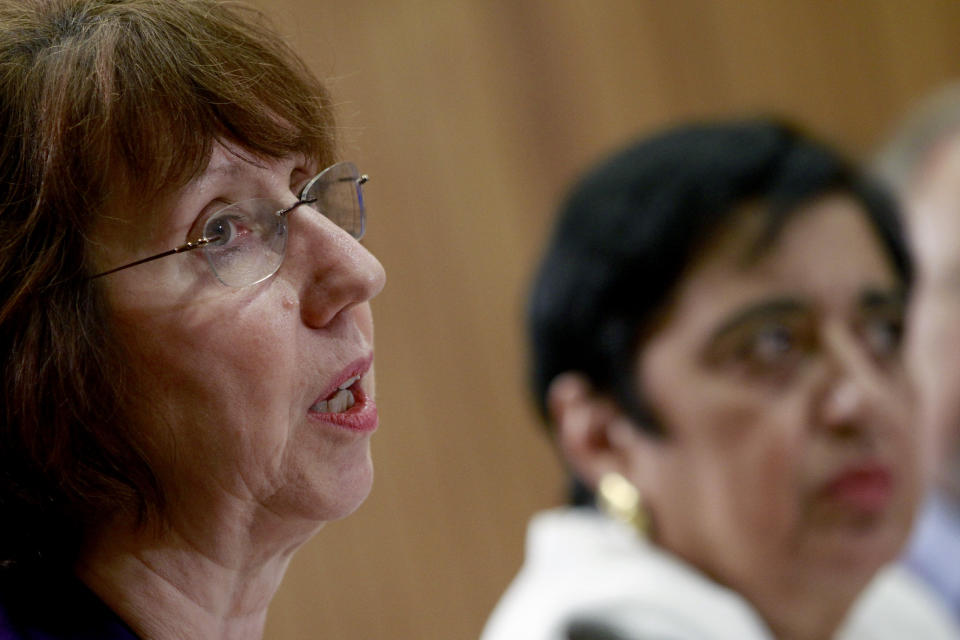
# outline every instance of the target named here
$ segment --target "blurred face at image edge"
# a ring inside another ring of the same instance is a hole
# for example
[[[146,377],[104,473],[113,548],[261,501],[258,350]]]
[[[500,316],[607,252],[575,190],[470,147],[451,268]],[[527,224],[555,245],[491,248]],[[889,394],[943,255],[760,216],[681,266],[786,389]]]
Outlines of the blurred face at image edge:
[[[662,317],[638,350],[637,383],[666,436],[651,440],[634,425],[625,430],[626,476],[638,484],[652,514],[656,542],[746,594],[760,594],[774,585],[835,584],[860,580],[894,557],[905,540],[919,493],[917,442],[909,418],[910,399],[900,353],[905,290],[860,206],[851,198],[835,194],[806,205],[789,219],[774,242],[757,256],[748,259],[750,244],[761,231],[760,217],[748,207],[737,215],[728,233],[720,233],[692,263],[674,292]]]

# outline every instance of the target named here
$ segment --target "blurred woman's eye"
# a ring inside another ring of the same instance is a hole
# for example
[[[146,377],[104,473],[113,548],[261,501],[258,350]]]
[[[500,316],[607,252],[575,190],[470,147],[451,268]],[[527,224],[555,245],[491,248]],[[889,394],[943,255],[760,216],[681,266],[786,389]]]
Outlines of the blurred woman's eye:
[[[780,384],[786,382],[795,371],[801,366],[816,347],[816,329],[806,313],[790,313],[786,314],[769,314],[763,317],[749,319],[722,330],[707,350],[706,357],[720,371],[726,372],[745,381],[767,384]]]
[[[791,328],[781,324],[769,324],[759,328],[748,336],[738,350],[737,355],[744,363],[753,365],[768,366],[781,364],[793,357],[801,347],[798,336]]]
[[[863,339],[871,354],[881,358],[888,357],[898,353],[903,339],[903,319],[899,317],[878,317],[867,320],[863,328]]]

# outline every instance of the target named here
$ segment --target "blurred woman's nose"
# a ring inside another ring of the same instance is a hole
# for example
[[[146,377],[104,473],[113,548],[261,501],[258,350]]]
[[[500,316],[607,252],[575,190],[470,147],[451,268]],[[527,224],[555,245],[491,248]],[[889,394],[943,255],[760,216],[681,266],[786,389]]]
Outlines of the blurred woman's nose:
[[[828,364],[820,404],[820,417],[823,425],[839,436],[854,436],[872,428],[876,411],[883,411],[882,406],[892,401],[891,392],[884,383],[879,371],[864,347],[851,332],[837,327],[824,331],[824,347]]]
[[[363,245],[316,210],[305,206],[291,214],[287,253],[284,266],[293,277],[299,278],[300,309],[303,320],[309,327],[318,328],[326,326],[339,314],[353,306],[367,302],[377,295],[385,285],[386,277],[382,265]]]
[[[822,423],[835,434],[840,436],[855,435],[859,433],[863,427],[861,418],[864,412],[866,400],[864,391],[858,382],[848,377],[836,377],[830,384],[824,395],[821,408],[821,417]]]

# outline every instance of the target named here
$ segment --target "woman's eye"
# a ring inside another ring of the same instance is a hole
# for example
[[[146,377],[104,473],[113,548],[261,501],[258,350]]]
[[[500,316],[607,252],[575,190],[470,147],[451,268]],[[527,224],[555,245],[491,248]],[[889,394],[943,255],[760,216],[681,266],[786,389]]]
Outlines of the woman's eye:
[[[762,328],[752,335],[745,343],[740,351],[740,356],[749,362],[762,365],[767,364],[776,364],[795,352],[799,346],[797,338],[790,329],[782,325],[770,325]]]
[[[211,240],[210,245],[221,246],[228,246],[251,231],[240,216],[220,215],[209,220],[204,227],[204,237]]]
[[[902,341],[903,331],[903,323],[901,318],[879,318],[869,321],[864,327],[864,340],[871,353],[877,356],[889,356],[898,352]]]

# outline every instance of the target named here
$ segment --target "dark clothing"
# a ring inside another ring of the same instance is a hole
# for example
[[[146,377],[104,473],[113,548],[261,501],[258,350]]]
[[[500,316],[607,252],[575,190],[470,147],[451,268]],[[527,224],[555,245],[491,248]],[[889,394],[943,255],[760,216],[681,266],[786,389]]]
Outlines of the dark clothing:
[[[60,574],[26,578],[21,574],[0,572],[0,640],[138,640],[137,635],[87,587],[73,576]]]

